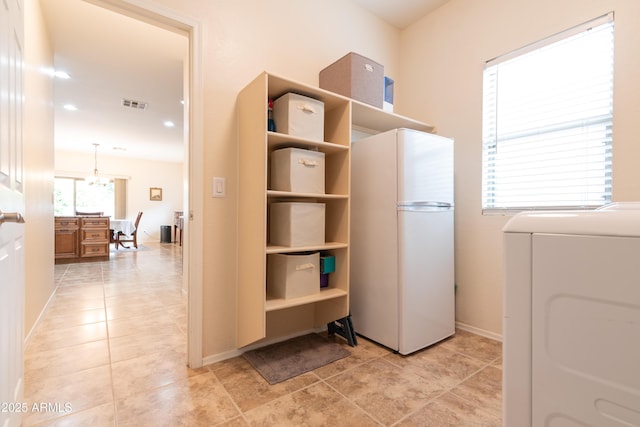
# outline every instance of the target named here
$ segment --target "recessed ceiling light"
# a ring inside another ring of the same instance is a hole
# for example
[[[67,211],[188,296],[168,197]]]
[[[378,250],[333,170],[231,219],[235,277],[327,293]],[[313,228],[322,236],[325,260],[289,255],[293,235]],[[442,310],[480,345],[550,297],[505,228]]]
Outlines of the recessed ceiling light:
[[[54,71],[54,76],[58,78],[65,79],[70,79],[70,75],[64,71],[58,70],[56,71]]]
[[[171,121],[165,121],[164,124],[165,127],[173,127],[176,125]]]
[[[77,111],[78,109],[77,107],[71,104],[66,104],[62,107],[65,109],[69,111]]]

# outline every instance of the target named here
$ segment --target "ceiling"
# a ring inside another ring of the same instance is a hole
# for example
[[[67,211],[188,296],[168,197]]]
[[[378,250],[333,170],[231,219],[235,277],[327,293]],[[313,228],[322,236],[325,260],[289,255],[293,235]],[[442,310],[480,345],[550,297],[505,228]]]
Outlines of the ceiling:
[[[93,153],[95,143],[99,144],[98,153],[156,160],[183,161],[183,64],[188,56],[188,37],[156,27],[80,0],[41,0],[43,12],[53,46],[55,69],[67,72],[71,79],[56,78],[54,85],[55,123],[54,137],[56,150],[84,151]],[[123,99],[148,103],[145,110],[123,106]],[[78,109],[70,112],[63,107],[69,103]],[[175,127],[165,127],[164,121],[172,121]]]
[[[400,29],[403,29],[414,23],[432,11],[451,0],[352,0],[390,24]]]
[[[55,78],[54,87],[55,121],[55,149],[93,153],[95,143],[100,154],[168,161],[183,161],[183,64],[188,54],[188,40],[186,36],[168,31],[81,0],[41,0],[44,16],[54,51],[54,62],[56,70],[68,72],[70,79]],[[402,29],[450,0],[352,0],[390,24]],[[147,104],[146,109],[123,107],[123,99]],[[73,112],[64,108],[69,104],[77,107]],[[166,128],[165,121],[171,121],[175,126]]]

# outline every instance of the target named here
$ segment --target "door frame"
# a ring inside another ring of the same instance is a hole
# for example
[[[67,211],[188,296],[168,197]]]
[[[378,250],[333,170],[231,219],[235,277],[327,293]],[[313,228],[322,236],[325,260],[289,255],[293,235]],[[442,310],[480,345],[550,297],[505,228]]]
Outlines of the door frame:
[[[85,1],[161,28],[187,36],[189,40],[188,81],[188,91],[185,106],[188,112],[188,120],[185,116],[185,176],[188,180],[184,206],[185,218],[183,232],[185,236],[183,247],[183,287],[188,292],[187,353],[187,363],[190,368],[200,368],[203,364],[202,338],[203,324],[202,296],[203,292],[203,220],[204,146],[204,117],[203,48],[203,31],[202,24],[194,18],[168,8],[159,6],[148,0],[83,0]]]

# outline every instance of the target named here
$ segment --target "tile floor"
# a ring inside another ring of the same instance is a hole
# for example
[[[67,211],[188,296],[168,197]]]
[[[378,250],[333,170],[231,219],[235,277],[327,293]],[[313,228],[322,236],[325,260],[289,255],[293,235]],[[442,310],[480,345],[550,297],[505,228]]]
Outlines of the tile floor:
[[[110,262],[56,265],[57,294],[29,344],[25,354],[25,401],[31,406],[36,402],[41,410],[26,413],[23,425],[56,426],[303,426],[501,426],[501,346],[498,342],[460,330],[456,336],[428,349],[403,357],[360,337],[358,347],[351,348],[339,337],[333,337],[352,351],[351,356],[271,387],[241,356],[195,370],[186,367],[186,299],[181,290],[180,246],[147,243],[135,252],[125,251],[113,252]]]

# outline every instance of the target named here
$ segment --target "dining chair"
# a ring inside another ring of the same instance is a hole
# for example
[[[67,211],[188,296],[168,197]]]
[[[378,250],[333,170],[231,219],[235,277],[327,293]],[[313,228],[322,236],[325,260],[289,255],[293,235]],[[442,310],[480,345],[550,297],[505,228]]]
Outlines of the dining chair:
[[[122,243],[133,243],[133,245],[136,249],[138,248],[137,241],[137,234],[139,227],[140,220],[142,216],[143,212],[138,212],[134,225],[135,228],[130,237],[119,231],[116,233],[114,239],[115,247],[116,251],[120,245],[125,248],[130,248]]]
[[[104,216],[104,212],[86,212],[76,211],[75,214],[77,216]]]

